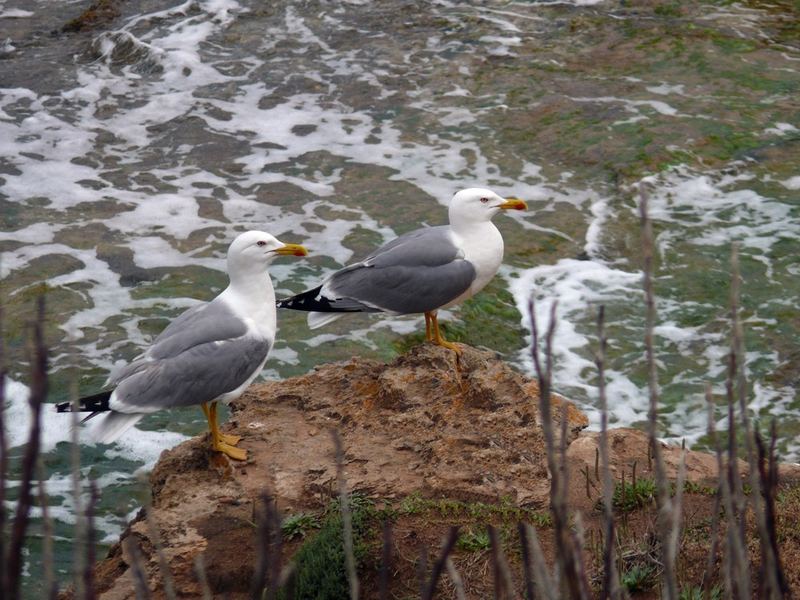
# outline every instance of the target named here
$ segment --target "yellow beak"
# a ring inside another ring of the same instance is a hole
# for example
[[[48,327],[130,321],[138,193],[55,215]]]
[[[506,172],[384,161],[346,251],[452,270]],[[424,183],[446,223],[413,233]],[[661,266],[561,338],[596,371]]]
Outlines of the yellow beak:
[[[523,210],[527,209],[527,204],[522,200],[514,198],[508,198],[503,204],[499,205],[499,209],[509,210],[507,209],[519,210]]]
[[[301,245],[297,244],[285,244],[285,245],[275,250],[274,252],[279,255],[306,256],[307,256],[308,252],[306,248]]]

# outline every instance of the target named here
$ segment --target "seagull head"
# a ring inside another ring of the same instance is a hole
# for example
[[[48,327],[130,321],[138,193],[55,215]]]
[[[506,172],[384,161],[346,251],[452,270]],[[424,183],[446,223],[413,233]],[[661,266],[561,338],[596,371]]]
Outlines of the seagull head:
[[[522,210],[527,208],[526,202],[513,198],[504,198],[488,189],[480,188],[469,188],[460,191],[453,196],[449,206],[449,218],[451,224],[465,223],[465,224],[489,221],[501,210]]]
[[[307,250],[299,244],[285,244],[270,234],[262,231],[249,231],[239,235],[231,244],[228,250],[228,272],[247,270],[254,267],[259,268],[267,267],[276,257],[288,255],[295,256],[307,256]]]

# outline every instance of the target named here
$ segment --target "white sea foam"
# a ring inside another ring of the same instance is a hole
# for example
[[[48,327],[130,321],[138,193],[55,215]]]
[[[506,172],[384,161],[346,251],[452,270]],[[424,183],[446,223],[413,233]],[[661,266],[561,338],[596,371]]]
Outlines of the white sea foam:
[[[798,128],[791,124],[782,122],[777,122],[779,123],[775,123],[774,127],[768,128],[763,133],[770,135],[785,135],[791,133],[799,132]]]
[[[669,116],[680,116],[677,110],[665,102],[658,100],[634,100],[623,98],[607,96],[601,97],[572,97],[570,99],[576,102],[597,103],[615,103],[622,104],[627,111],[634,113],[638,116],[646,116],[639,111],[639,107],[647,107],[662,115]]]
[[[9,448],[14,448],[26,443],[29,438],[31,427],[30,409],[28,403],[30,389],[24,384],[6,376],[5,385],[6,402],[4,420]],[[70,438],[69,426],[65,426],[64,415],[47,410],[51,406],[44,406],[42,411],[41,446],[44,452],[51,449],[59,442],[66,441]]]
[[[641,280],[641,274],[613,268],[597,260],[582,261],[571,259],[563,259],[552,265],[545,265],[524,271],[516,278],[509,278],[508,282],[523,318],[523,324],[529,331],[531,327],[527,304],[529,298],[534,301],[534,315],[540,336],[547,330],[552,304],[557,299],[556,319],[558,324],[554,334],[553,347],[555,365],[554,382],[557,388],[579,390],[584,400],[596,394],[596,385],[592,383],[594,365],[587,350],[591,337],[578,329],[577,324],[585,319],[585,314],[603,304],[628,298],[639,293],[637,289]],[[621,374],[610,372],[609,393],[620,399],[610,409],[610,419],[615,422],[628,424],[636,420],[638,413],[636,407],[642,404],[642,393]],[[528,349],[521,352],[519,359],[530,373],[534,372]],[[594,422],[598,421],[596,409],[587,402],[585,406]]]
[[[34,12],[21,9],[0,7],[0,19],[6,18],[10,19],[15,18],[26,18],[34,16],[36,14]]]
[[[561,260],[557,263],[517,272],[512,269],[505,273],[528,328],[527,299],[533,297],[539,332],[543,336],[553,301],[558,299],[557,325],[553,345],[555,386],[581,404],[595,428],[598,424],[596,374],[593,358],[597,343],[593,316],[599,304],[605,305],[607,330],[611,330],[610,354],[613,358],[626,345],[622,369],[612,357],[606,365],[606,381],[610,423],[629,426],[646,420],[649,393],[643,382],[635,382],[636,365],[643,369],[643,336],[641,274],[613,256],[605,246],[606,224],[619,218],[619,210],[638,210],[600,197],[589,205],[591,216],[584,248],[592,261]],[[700,173],[681,167],[658,177],[645,179],[650,186],[650,216],[659,226],[656,247],[662,262],[657,278],[666,283],[670,279],[673,260],[679,265],[686,260],[683,255],[704,247],[729,248],[732,242],[739,242],[742,255],[760,262],[768,282],[785,281],[785,273],[776,274],[776,269],[791,270],[791,261],[776,261],[774,248],[782,239],[800,239],[800,221],[787,204],[762,195],[747,186],[753,176],[741,168],[722,173]],[[718,308],[688,296],[656,297],[659,319],[655,328],[662,393],[671,398],[668,405],[681,412],[681,419],[666,418],[662,423],[665,440],[694,442],[706,432],[707,420],[704,383],[711,380],[716,396],[723,396],[729,344],[727,332],[708,320],[699,325],[686,323],[686,315],[724,313],[725,307]],[[790,388],[769,385],[762,377],[779,366],[782,358],[775,351],[760,349],[747,353],[745,371],[752,384],[750,410],[772,416],[790,414],[797,395]],[[775,319],[755,313],[748,315],[744,326],[753,332],[775,327]],[[800,301],[795,290],[784,290],[775,301],[776,305],[791,306]],[[689,367],[681,371],[663,361],[677,361],[691,356]],[[531,374],[533,367],[527,348],[520,354],[520,360]],[[799,447],[785,447],[792,457]]]
[[[657,86],[647,86],[645,89],[650,92],[661,95],[671,95],[669,94],[683,95],[685,94],[684,87],[685,89],[685,84],[679,84],[673,85],[666,83],[662,83]]]
[[[152,469],[162,452],[166,449],[171,448],[188,439],[188,436],[176,432],[164,431],[145,430],[137,427],[133,427],[120,436],[104,453],[108,458],[122,458],[142,463],[140,471],[148,471]]]
[[[782,185],[788,189],[793,190],[800,190],[800,175],[796,176],[793,176],[781,182]]]

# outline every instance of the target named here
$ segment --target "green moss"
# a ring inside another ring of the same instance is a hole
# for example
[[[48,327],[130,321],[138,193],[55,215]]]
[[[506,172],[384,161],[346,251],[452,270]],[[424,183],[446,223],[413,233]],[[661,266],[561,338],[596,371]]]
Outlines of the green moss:
[[[461,532],[456,543],[456,548],[466,552],[479,552],[489,549],[491,544],[487,529],[475,530],[469,529]]]
[[[353,256],[361,258],[367,256],[377,248],[383,244],[383,237],[377,232],[357,225],[343,240],[343,245],[353,251]]]
[[[705,486],[701,484],[694,482],[689,481],[685,481],[684,486],[684,492],[690,494],[702,495],[709,496],[714,496],[717,492],[717,488],[710,486]]]
[[[621,586],[629,593],[633,594],[650,590],[655,586],[657,579],[658,573],[656,569],[653,565],[645,564],[635,564],[629,569],[623,572],[620,579]]]
[[[711,588],[708,595],[705,594],[703,588],[699,586],[688,586],[680,590],[679,596],[679,600],[721,600],[723,597],[723,589],[718,585]]]
[[[718,32],[711,32],[710,36],[715,46],[716,46],[726,53],[736,53],[751,52],[757,49],[759,46],[755,41],[738,37],[731,37],[721,34]]]
[[[656,487],[655,482],[651,479],[641,478],[633,482],[616,483],[612,502],[615,509],[622,512],[629,512],[655,501]]]
[[[515,523],[523,521],[532,523],[539,527],[549,527],[551,523],[550,513],[544,513],[517,506],[510,499],[505,498],[496,504],[492,504],[480,502],[468,502],[452,499],[437,499],[425,498],[418,494],[411,494],[400,501],[396,509],[398,515],[424,515],[441,517],[450,519],[459,518],[469,518],[481,523],[499,519],[504,522]]]
[[[304,513],[297,513],[299,514],[291,515],[284,520],[281,525],[281,530],[283,535],[286,540],[291,540],[297,538],[303,539],[313,529],[318,529],[322,526],[319,519],[316,515]]]
[[[210,300],[227,286],[228,282],[227,275],[223,272],[196,265],[187,265],[179,268],[159,269],[153,271],[162,271],[164,276],[155,281],[140,281],[131,290],[131,297],[136,300],[156,298],[193,298],[206,301]]]
[[[349,597],[349,586],[346,573],[342,518],[338,501],[334,501],[330,505],[317,533],[299,548],[293,559],[295,569],[294,574],[293,595],[290,599],[284,591],[279,594],[280,600],[338,600]],[[365,538],[371,518],[374,513],[372,502],[365,497],[354,494],[350,499],[355,560],[357,565],[364,561],[367,555],[367,548]]]
[[[654,8],[654,14],[660,17],[671,18],[679,17],[682,15],[681,4],[678,2],[670,2],[657,5]]]

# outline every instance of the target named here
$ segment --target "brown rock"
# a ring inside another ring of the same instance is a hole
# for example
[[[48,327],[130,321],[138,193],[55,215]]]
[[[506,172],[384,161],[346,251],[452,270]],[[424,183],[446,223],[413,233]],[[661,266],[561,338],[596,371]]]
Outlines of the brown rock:
[[[459,360],[451,351],[425,343],[387,365],[363,358],[322,366],[303,376],[253,385],[233,406],[230,422],[223,427],[243,437],[239,445],[249,453],[246,463],[236,463],[209,451],[205,437],[195,438],[163,453],[151,476],[153,502],[150,514],[163,545],[178,597],[197,597],[200,591],[194,569],[195,557],[203,555],[210,587],[222,597],[247,598],[254,564],[254,506],[259,495],[267,491],[276,499],[278,509],[294,513],[317,510],[328,504],[336,489],[336,470],[331,431],[337,428],[343,441],[347,487],[385,502],[419,493],[423,496],[547,509],[550,486],[540,422],[538,387],[488,352],[466,347]],[[586,416],[565,399],[554,395],[551,412],[557,421],[566,406],[568,458],[574,489],[569,495],[576,507],[589,504],[581,496],[581,473],[594,469],[597,433],[579,433],[587,424]],[[97,569],[102,600],[135,598],[128,552],[117,544]],[[639,431],[617,429],[611,433],[612,467],[617,473],[636,459],[640,474],[646,475],[647,437]],[[162,581],[151,528],[141,514],[121,537],[135,536],[144,558],[144,568],[155,597],[163,597]],[[687,461],[689,479],[714,477],[714,457],[690,452]],[[673,470],[677,462],[675,450],[664,447],[667,462]]]

